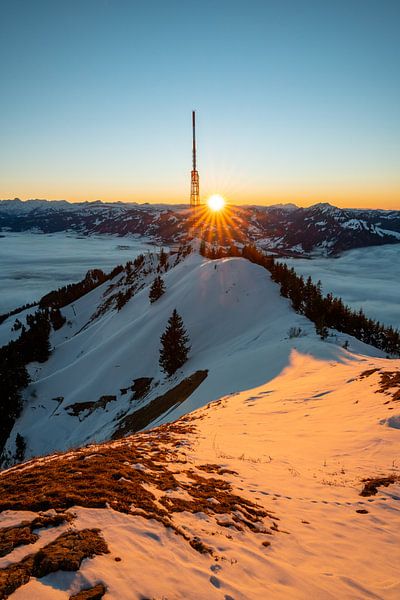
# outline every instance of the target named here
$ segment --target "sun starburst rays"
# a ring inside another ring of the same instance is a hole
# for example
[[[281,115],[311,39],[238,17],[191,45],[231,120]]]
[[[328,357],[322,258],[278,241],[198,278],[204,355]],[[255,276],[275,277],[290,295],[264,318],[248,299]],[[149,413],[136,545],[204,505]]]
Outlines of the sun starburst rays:
[[[203,240],[209,244],[219,244],[224,245],[232,243],[234,241],[242,241],[244,229],[244,220],[241,215],[242,210],[238,207],[230,207],[225,201],[222,207],[216,210],[210,207],[208,203],[200,206],[196,208],[190,220],[190,233],[191,237],[196,237]]]

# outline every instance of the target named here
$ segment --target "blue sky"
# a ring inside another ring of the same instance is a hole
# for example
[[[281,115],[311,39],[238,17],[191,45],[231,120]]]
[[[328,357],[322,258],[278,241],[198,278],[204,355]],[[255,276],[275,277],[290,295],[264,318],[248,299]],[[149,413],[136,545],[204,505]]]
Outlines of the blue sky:
[[[0,197],[86,199],[187,202],[191,154],[191,109],[197,109],[198,131],[198,163],[202,196],[218,191],[235,203],[266,203],[292,201],[305,205],[324,200],[343,206],[376,206],[400,208],[400,2],[361,0],[335,1],[192,1],[75,0],[0,0],[0,134]]]

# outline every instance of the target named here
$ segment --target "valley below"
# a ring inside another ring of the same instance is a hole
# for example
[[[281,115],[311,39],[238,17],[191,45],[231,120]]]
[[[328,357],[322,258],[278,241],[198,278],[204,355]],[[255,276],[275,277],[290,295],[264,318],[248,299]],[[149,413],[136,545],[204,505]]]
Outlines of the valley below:
[[[135,238],[122,238],[112,235],[87,236],[64,232],[48,234],[34,233],[2,232],[0,236],[0,284],[2,291],[0,297],[0,315],[25,304],[37,301],[45,294],[56,288],[81,280],[89,269],[98,268],[110,271],[115,265],[133,258],[143,252],[153,250],[155,246]]]

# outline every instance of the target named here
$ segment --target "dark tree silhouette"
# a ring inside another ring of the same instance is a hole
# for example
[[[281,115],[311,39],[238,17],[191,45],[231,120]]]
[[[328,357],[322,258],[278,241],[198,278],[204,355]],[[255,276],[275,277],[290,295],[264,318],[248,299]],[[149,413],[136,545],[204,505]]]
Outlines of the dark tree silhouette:
[[[189,337],[183,324],[183,321],[175,308],[168,321],[167,327],[161,338],[160,358],[159,363],[163,371],[170,376],[176,372],[187,360],[190,349],[189,341]]]
[[[19,461],[19,462],[23,461],[25,456],[26,446],[25,438],[17,432],[15,443],[16,443],[16,446],[15,459]]]
[[[168,268],[168,254],[163,250],[165,249],[161,249],[161,250],[159,258],[160,267],[164,269],[166,271]]]
[[[150,288],[149,293],[149,298],[151,303],[152,303],[159,299],[165,292],[165,285],[163,279],[159,276],[157,276],[154,280]]]
[[[54,330],[58,330],[59,329],[66,323],[66,319],[62,314],[59,308],[54,308],[50,310],[50,317],[51,323],[53,326]]]
[[[123,270],[123,266],[119,265],[113,269],[109,275],[106,275],[101,269],[94,269],[87,272],[84,279],[77,283],[69,284],[58,289],[50,292],[41,298],[39,302],[39,307],[43,309],[47,307],[57,308],[61,308],[77,300],[85,294],[103,283],[108,279],[112,279]]]

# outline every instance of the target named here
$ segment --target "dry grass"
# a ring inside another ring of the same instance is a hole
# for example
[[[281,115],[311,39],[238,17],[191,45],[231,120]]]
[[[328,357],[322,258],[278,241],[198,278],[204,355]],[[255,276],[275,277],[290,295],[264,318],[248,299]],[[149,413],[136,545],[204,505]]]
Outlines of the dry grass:
[[[61,534],[57,539],[43,547],[36,554],[32,554],[0,571],[0,598],[5,599],[17,589],[29,581],[30,577],[42,578],[48,574],[59,570],[68,571],[77,571],[80,567],[83,558],[91,558],[96,555],[104,554],[109,552],[107,545],[97,529],[85,529],[80,531],[72,531]]]
[[[7,527],[0,529],[0,557],[3,557],[13,551],[16,547],[35,543],[40,537],[33,531],[41,528],[57,526],[65,522],[71,521],[74,517],[69,513],[60,513],[55,515],[40,515],[31,521],[25,521],[15,526]]]
[[[98,401],[90,401],[78,403],[71,404],[63,409],[71,416],[79,416],[83,412],[88,411],[87,417],[99,408],[105,409],[108,403],[115,401],[117,399],[115,395],[105,395],[100,397]]]
[[[86,589],[82,590],[75,595],[71,595],[69,600],[101,600],[106,592],[106,589],[104,585],[100,583],[93,587]]]
[[[400,401],[400,371],[385,371],[380,374],[381,379],[379,392],[383,393],[387,393],[391,395],[394,401]],[[397,388],[397,391],[391,392],[392,388]]]
[[[197,466],[198,469],[205,471],[209,473],[216,473],[220,475],[228,474],[237,475],[239,474],[236,471],[229,469],[223,467],[217,464],[212,464],[208,463],[206,464]]]
[[[259,532],[261,522],[263,517],[272,517],[271,513],[269,513],[256,504],[233,493],[231,486],[225,479],[207,478],[203,477],[192,469],[185,471],[185,474],[194,482],[187,484],[180,484],[183,489],[188,492],[192,499],[190,500],[165,496],[160,499],[160,503],[167,508],[168,512],[180,512],[187,511],[192,513],[201,512],[211,515],[230,515],[233,521],[254,531]],[[214,502],[209,502],[211,498]]]
[[[127,388],[121,388],[121,395],[127,394],[128,390],[133,392],[131,400],[139,400],[144,398],[150,391],[153,378],[149,377],[142,377],[134,380],[132,385]]]
[[[380,376],[379,388],[376,393],[383,393],[391,396],[393,401],[400,401],[400,371],[382,371],[378,368],[368,370],[364,371],[360,374],[360,378],[368,377],[372,375],[377,372],[379,372]],[[392,391],[393,388],[398,388],[394,391]],[[386,405],[389,401],[385,402]]]
[[[366,370],[361,373],[359,377],[360,377],[360,379],[364,378],[369,377],[380,370],[379,368],[375,368],[367,370]]]
[[[187,416],[176,422],[120,440],[86,448],[18,465],[0,473],[0,510],[26,510],[41,511],[51,509],[64,510],[75,505],[96,508],[110,507],[121,512],[155,519],[167,527],[171,527],[197,550],[210,551],[193,536],[178,526],[174,515],[183,511],[194,513],[201,511],[209,515],[217,527],[222,514],[227,515],[240,529],[244,528],[259,533],[268,533],[263,524],[264,517],[272,518],[271,514],[258,505],[234,493],[230,482],[222,478],[222,474],[230,472],[215,465],[203,465],[182,470],[181,464],[186,465],[186,459],[181,450],[183,441],[186,451],[191,434],[196,432],[191,416]],[[185,491],[185,499],[170,495],[170,491]],[[219,473],[219,477],[208,477],[204,471]],[[184,473],[184,482],[179,480],[180,473]]]
[[[111,439],[117,439],[126,435],[137,432],[143,429],[160,416],[174,406],[182,403],[191,395],[204,380],[209,372],[206,370],[196,372],[182,381],[176,386],[164,394],[152,400],[149,404],[122,418]]]
[[[391,475],[387,476],[370,478],[361,479],[364,484],[362,491],[361,490],[360,495],[366,497],[374,495],[378,492],[378,488],[383,486],[386,487],[399,481],[400,479],[397,475]]]

